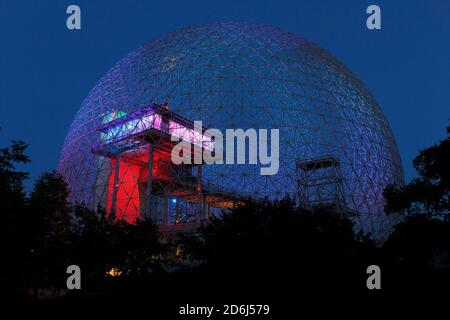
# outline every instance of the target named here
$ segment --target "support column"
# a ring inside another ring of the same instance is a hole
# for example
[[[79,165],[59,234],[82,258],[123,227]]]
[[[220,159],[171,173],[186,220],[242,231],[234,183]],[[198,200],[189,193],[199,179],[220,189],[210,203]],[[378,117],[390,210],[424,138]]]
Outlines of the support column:
[[[121,155],[117,154],[115,158],[114,174],[113,181],[113,189],[111,206],[110,215],[112,215],[117,219],[116,211],[117,201],[117,196],[119,185],[119,177],[120,159]]]
[[[168,186],[165,186],[164,189],[164,206],[163,221],[163,225],[167,225],[168,223],[168,217],[169,205],[168,201],[169,195]]]
[[[205,212],[205,216],[206,220],[209,220],[210,218],[210,203],[207,203],[206,206]],[[211,189],[210,181],[209,179],[207,183],[208,188],[209,192]],[[205,197],[206,199],[206,196]]]
[[[177,199],[175,211],[175,222],[176,224],[179,223],[179,203],[178,199]]]
[[[200,221],[202,214],[202,202],[203,195],[201,181],[202,169],[202,165],[200,164],[201,165],[197,165],[197,195],[198,199],[197,210],[196,222],[200,222]]]
[[[154,223],[158,223],[158,222],[154,213],[155,211],[153,207],[152,206],[152,179],[153,157],[153,146],[150,142],[149,146],[148,159],[148,164],[147,166],[148,170],[147,177],[146,198],[146,216],[149,218],[153,219]]]
[[[202,196],[202,213],[201,217],[202,219],[206,219],[206,213],[207,215],[206,211],[207,205],[206,198],[206,194],[202,192],[203,193]]]

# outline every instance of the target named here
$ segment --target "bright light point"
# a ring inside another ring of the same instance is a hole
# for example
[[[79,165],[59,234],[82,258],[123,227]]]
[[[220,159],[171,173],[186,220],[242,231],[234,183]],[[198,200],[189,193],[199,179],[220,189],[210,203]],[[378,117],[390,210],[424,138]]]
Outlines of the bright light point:
[[[114,277],[120,276],[122,273],[122,271],[115,267],[113,267],[107,271],[106,274],[107,276]]]

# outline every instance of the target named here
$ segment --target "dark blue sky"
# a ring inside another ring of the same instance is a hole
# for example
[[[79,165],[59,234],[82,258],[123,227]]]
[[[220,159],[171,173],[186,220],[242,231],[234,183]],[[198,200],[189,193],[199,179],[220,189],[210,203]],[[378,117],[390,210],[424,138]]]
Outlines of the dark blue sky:
[[[0,0],[0,127],[0,146],[5,146],[10,139],[25,139],[30,145],[28,152],[33,162],[28,166],[33,179],[44,171],[56,168],[61,147],[68,128],[78,108],[90,89],[113,64],[138,46],[165,32],[188,25],[220,20],[247,21],[274,25],[307,38],[336,55],[344,63],[364,82],[380,103],[392,127],[400,149],[407,181],[415,175],[410,163],[419,150],[443,138],[450,114],[450,0],[358,1],[247,0],[208,1],[130,1],[34,1]],[[378,4],[382,11],[382,31],[369,31],[366,27],[366,7],[371,4]],[[66,7],[71,4],[80,5],[82,13],[82,31],[69,31],[66,27]]]

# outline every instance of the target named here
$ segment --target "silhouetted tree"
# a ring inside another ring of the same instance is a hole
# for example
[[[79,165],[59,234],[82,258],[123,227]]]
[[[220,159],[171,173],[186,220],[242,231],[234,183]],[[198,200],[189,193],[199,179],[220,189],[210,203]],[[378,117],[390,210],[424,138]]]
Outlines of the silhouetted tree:
[[[31,162],[28,156],[24,154],[27,147],[26,143],[22,141],[12,141],[11,145],[12,146],[0,149],[0,211],[4,214],[18,210],[22,210],[24,202],[25,196],[23,182],[28,177],[28,173],[17,170],[16,165]]]
[[[395,227],[394,231],[384,245],[386,251],[396,262],[416,267],[425,267],[432,263],[437,262],[436,259],[440,259],[440,256],[448,261],[448,255],[450,248],[450,223],[439,219],[431,219],[425,215],[411,215]]]
[[[385,190],[386,206],[386,211],[392,213],[406,213],[405,219],[397,225],[384,245],[388,257],[398,263],[416,267],[427,267],[437,263],[441,260],[447,263],[450,250],[450,224],[448,215],[449,211],[450,165],[450,136],[440,142],[422,151],[418,155],[412,163],[420,176],[401,188],[390,186]],[[450,135],[450,126],[446,131]]]
[[[0,148],[0,212],[1,216],[0,245],[0,253],[2,256],[2,262],[0,265],[0,284],[6,291],[16,287],[21,284],[22,266],[25,260],[26,248],[25,233],[23,211],[24,213],[26,202],[26,197],[23,184],[24,180],[28,177],[28,173],[21,171],[16,168],[17,165],[29,163],[30,159],[25,153],[27,145],[24,141],[12,141],[10,147]]]
[[[115,216],[108,216],[102,207],[92,210],[83,205],[73,206],[69,201],[69,188],[62,175],[55,171],[42,174],[36,181],[29,197],[25,193],[23,184],[28,174],[17,169],[17,165],[31,161],[24,153],[27,146],[23,141],[12,141],[11,146],[0,149],[0,212],[2,216],[0,248],[4,263],[0,264],[0,284],[9,294],[12,289],[35,288],[65,288],[66,272],[67,265],[76,264],[81,266],[85,283],[104,279],[106,271],[112,267],[116,267],[126,275],[136,275],[145,274],[159,268],[161,257],[164,253],[164,248],[158,240],[157,226],[150,220],[140,219],[131,224],[122,220],[116,221]]]
[[[157,227],[150,219],[139,219],[134,223],[129,223],[122,220],[115,220],[113,216],[108,216],[103,207],[98,207],[97,210],[90,210],[84,206],[78,205],[74,209],[75,217],[73,228],[74,232],[73,244],[75,253],[74,260],[82,269],[87,280],[94,284],[104,278],[107,271],[114,267],[125,275],[133,275],[144,274],[150,271],[149,268],[154,268],[157,264],[156,256],[161,252],[162,248],[158,240]]]
[[[58,172],[49,172],[42,175],[37,179],[30,197],[27,218],[31,227],[29,231],[31,262],[31,268],[30,273],[35,275],[34,285],[50,286],[65,285],[65,270],[70,263],[69,258],[71,246],[71,217],[72,209],[68,201],[68,197],[69,193],[68,186],[63,177]]]
[[[330,286],[340,279],[332,276],[331,270],[336,273],[340,271],[347,275],[354,271],[358,274],[363,270],[366,262],[365,251],[375,250],[371,242],[357,240],[354,235],[352,222],[332,207],[322,206],[308,210],[295,207],[292,200],[286,199],[282,201],[271,202],[267,201],[257,202],[250,202],[243,206],[212,220],[210,224],[204,226],[201,230],[202,237],[185,242],[186,250],[197,258],[203,260],[210,270],[218,270],[233,279],[245,275],[247,282],[251,277],[257,281],[286,281],[303,282],[302,286],[307,286],[308,281],[334,281]],[[311,288],[318,284],[310,282]]]
[[[151,219],[141,218],[132,224],[126,224],[124,243],[127,249],[125,262],[129,273],[136,275],[149,273],[147,272],[158,270],[160,266],[161,255],[165,255],[163,251],[164,247],[160,243],[158,239],[158,231],[157,226]]]
[[[385,209],[387,213],[398,212],[405,212],[408,214],[420,213],[427,214],[431,216],[447,216],[450,209],[449,197],[450,183],[450,127],[447,129],[448,137],[440,142],[424,150],[420,151],[419,155],[413,160],[414,167],[420,176],[414,179],[409,183],[401,187],[391,186],[385,189],[384,195],[387,202]]]
[[[112,222],[107,218],[105,210],[99,206],[96,211],[88,208],[82,205],[77,205],[74,209],[74,218],[72,239],[73,243],[74,263],[78,265],[82,268],[84,278],[89,284],[97,279],[101,280],[104,276],[107,268],[107,264],[111,262],[111,253],[114,254],[111,245]]]

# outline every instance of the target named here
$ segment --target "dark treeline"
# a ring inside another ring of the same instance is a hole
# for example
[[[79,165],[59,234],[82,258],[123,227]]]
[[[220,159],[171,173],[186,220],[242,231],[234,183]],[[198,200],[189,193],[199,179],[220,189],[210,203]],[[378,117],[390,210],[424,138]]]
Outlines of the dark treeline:
[[[3,225],[1,247],[7,258],[1,273],[3,288],[15,289],[23,292],[23,289],[52,288],[66,288],[66,268],[73,264],[79,265],[83,272],[84,285],[91,285],[105,277],[105,273],[113,267],[119,270],[126,270],[126,274],[138,275],[145,272],[146,268],[157,268],[162,257],[163,247],[158,241],[156,225],[150,220],[142,219],[133,225],[107,216],[104,209],[91,210],[81,205],[71,206],[68,202],[68,188],[62,177],[56,172],[44,173],[35,183],[34,189],[29,197],[14,195],[21,190],[6,190],[12,193],[14,201],[14,208],[8,204],[8,197],[2,203],[2,213],[8,219]],[[4,207],[5,203],[9,206],[9,211]]]
[[[245,205],[217,218],[201,228],[198,235],[161,240],[155,224],[150,220],[142,219],[133,224],[122,222],[106,214],[104,209],[91,210],[82,205],[72,205],[69,201],[69,189],[63,178],[56,172],[45,173],[37,179],[30,195],[25,194],[23,184],[29,175],[16,168],[30,161],[26,154],[26,143],[14,140],[10,146],[0,150],[0,212],[2,216],[1,249],[3,261],[0,265],[1,289],[5,295],[37,297],[39,288],[65,289],[67,265],[78,264],[82,271],[83,292],[98,292],[100,301],[103,297],[99,292],[110,291],[105,300],[134,299],[138,296],[161,295],[177,292],[172,301],[185,301],[186,293],[196,289],[206,297],[223,294],[227,289],[234,290],[235,297],[251,294],[277,297],[287,287],[316,292],[348,290],[366,293],[367,265],[378,264],[383,271],[383,288],[395,290],[442,287],[448,284],[450,263],[449,178],[450,142],[448,138],[421,152],[413,162],[419,176],[408,184],[399,188],[392,186],[385,189],[386,211],[401,216],[401,221],[383,244],[374,244],[369,235],[355,234],[352,222],[334,208],[325,206],[308,209],[297,208],[292,200],[249,202]],[[121,275],[111,278],[107,272],[113,270]],[[83,293],[72,293],[79,298]]]

